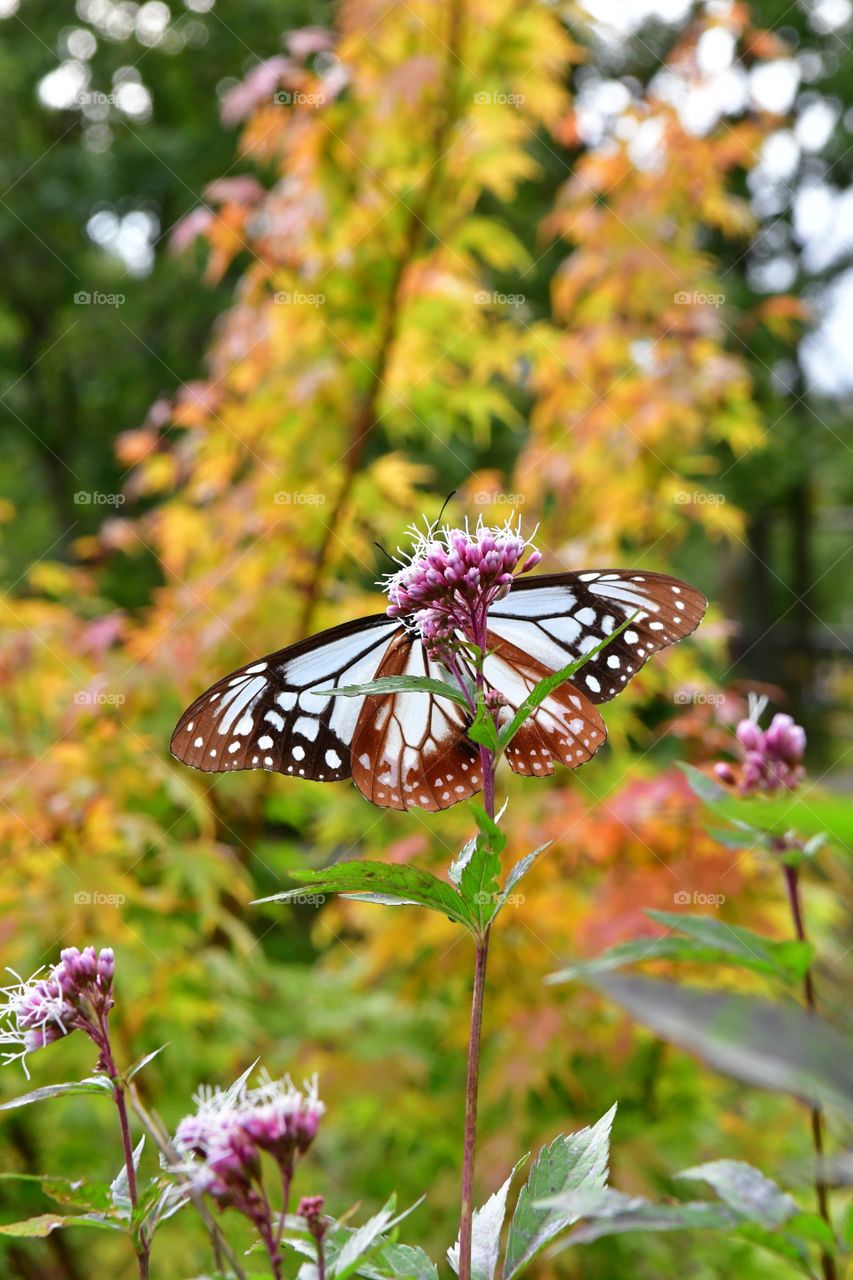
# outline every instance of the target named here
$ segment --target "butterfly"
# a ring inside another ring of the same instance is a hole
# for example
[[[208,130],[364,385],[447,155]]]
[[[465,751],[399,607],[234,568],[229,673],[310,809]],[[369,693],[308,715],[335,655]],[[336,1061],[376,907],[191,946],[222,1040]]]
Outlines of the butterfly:
[[[171,739],[171,753],[180,761],[207,773],[257,768],[326,783],[351,777],[363,795],[380,808],[442,810],[473,795],[483,787],[478,747],[465,736],[471,720],[466,708],[451,700],[422,690],[340,697],[325,691],[397,674],[447,679],[446,671],[428,655],[419,636],[396,619],[380,614],[346,622],[253,662],[224,677],[196,699],[181,717]],[[654,653],[691,633],[702,619],[708,603],[699,591],[678,579],[658,573],[603,569],[519,578],[489,612],[488,647],[483,669],[487,688],[498,691],[506,702],[500,713],[508,720],[540,680],[584,656],[633,616],[629,626],[547,697],[511,740],[505,755],[517,774],[542,777],[553,774],[555,762],[572,769],[586,762],[603,744],[607,731],[597,706],[616,696]]]

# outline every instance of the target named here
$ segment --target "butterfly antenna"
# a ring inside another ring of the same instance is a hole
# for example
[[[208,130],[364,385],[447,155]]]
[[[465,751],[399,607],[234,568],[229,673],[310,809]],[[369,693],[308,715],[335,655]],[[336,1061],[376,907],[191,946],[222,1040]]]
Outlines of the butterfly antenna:
[[[443,504],[438,517],[436,523],[440,524],[442,518],[445,510],[451,500],[455,495],[457,491],[453,490],[446,498]]]
[[[378,550],[382,552],[391,563],[395,570],[399,569],[399,564],[384,547],[378,541],[374,541],[374,545]]]

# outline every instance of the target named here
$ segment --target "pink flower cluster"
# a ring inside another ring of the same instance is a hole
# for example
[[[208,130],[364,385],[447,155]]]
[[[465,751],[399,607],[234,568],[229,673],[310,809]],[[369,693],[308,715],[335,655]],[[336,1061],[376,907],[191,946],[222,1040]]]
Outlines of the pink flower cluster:
[[[60,961],[43,977],[37,975],[4,991],[6,1002],[0,1009],[0,1043],[13,1044],[19,1051],[4,1053],[5,1061],[21,1059],[26,1071],[25,1055],[57,1040],[76,1029],[83,1030],[102,1051],[106,1043],[106,1018],[114,1004],[112,992],[115,963],[112,949],[103,947],[98,954],[92,946],[80,950],[76,947],[66,948],[60,954]]]
[[[325,1107],[317,1096],[316,1082],[306,1085],[304,1093],[296,1089],[288,1077],[278,1082],[265,1078],[256,1089],[246,1089],[244,1078],[229,1090],[202,1091],[196,1098],[197,1111],[180,1122],[175,1135],[175,1147],[186,1163],[181,1167],[196,1188],[214,1198],[223,1207],[232,1205],[261,1226],[258,1215],[265,1215],[269,1207],[261,1185],[261,1152],[269,1153],[278,1164],[288,1186],[298,1157],[306,1152],[316,1136]]]
[[[789,715],[777,712],[766,731],[761,729],[758,722],[767,704],[767,699],[755,699],[750,695],[750,714],[737,725],[736,735],[744,760],[738,773],[728,763],[720,762],[715,767],[716,776],[726,784],[736,786],[741,795],[750,795],[758,792],[773,793],[783,789],[795,789],[804,777],[802,763],[806,746],[805,730]]]
[[[509,521],[503,527],[491,528],[479,521],[475,530],[429,526],[425,533],[412,527],[413,546],[408,562],[383,582],[389,598],[388,614],[416,627],[432,657],[440,657],[454,642],[457,632],[481,648],[485,647],[486,619],[489,607],[509,593],[515,571],[526,572],[539,562],[541,554],[533,548],[518,568],[531,544],[521,537],[520,528]]]

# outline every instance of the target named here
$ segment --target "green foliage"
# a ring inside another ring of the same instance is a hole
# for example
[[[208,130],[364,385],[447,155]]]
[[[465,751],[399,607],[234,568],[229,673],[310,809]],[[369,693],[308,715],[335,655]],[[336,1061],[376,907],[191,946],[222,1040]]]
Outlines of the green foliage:
[[[646,937],[619,944],[588,961],[574,964],[550,976],[546,981],[553,983],[590,979],[596,975],[645,961],[674,960],[710,965],[725,964],[748,969],[777,978],[790,985],[800,985],[814,957],[810,944],[793,940],[776,940],[765,938],[751,930],[709,917],[650,910],[645,913],[657,923],[672,931],[683,933],[685,937],[662,936]]]
[[[592,1127],[567,1136],[561,1136],[540,1152],[533,1165],[527,1182],[521,1191],[509,1231],[504,1272],[506,1280],[511,1280],[525,1269],[536,1254],[576,1219],[576,1215],[556,1202],[565,1196],[569,1201],[572,1195],[598,1191],[606,1185],[609,1165],[610,1133],[616,1109],[616,1104]]]
[[[850,1112],[853,1107],[853,1076],[850,1041],[819,1017],[807,1013],[792,1004],[774,1003],[754,997],[720,994],[642,978],[597,975],[591,983],[663,1038],[697,1054],[716,1070],[761,1087],[786,1092]]]

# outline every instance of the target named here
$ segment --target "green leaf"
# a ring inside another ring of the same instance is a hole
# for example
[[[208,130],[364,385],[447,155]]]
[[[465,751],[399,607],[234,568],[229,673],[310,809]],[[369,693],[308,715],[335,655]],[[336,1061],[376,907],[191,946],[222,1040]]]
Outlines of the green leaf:
[[[464,869],[469,863],[477,844],[477,839],[474,837],[467,841],[458,855],[452,862],[449,868],[448,873],[451,881],[458,887],[460,883],[462,873]]]
[[[508,1193],[515,1173],[528,1157],[524,1156],[515,1166],[503,1185],[479,1208],[474,1210],[472,1220],[471,1261],[471,1280],[493,1280],[499,1258],[501,1233],[505,1216]],[[448,1264],[458,1276],[460,1243],[459,1238],[447,1252]]]
[[[510,896],[515,886],[550,845],[550,840],[517,862],[508,875],[506,884],[497,901],[495,906],[494,917],[503,908]]]
[[[500,856],[487,846],[481,838],[477,842],[471,857],[461,872],[459,891],[471,917],[482,930],[494,916],[500,895],[499,876],[501,867]]]
[[[780,792],[774,795],[739,796],[693,766],[681,763],[681,768],[695,794],[714,810],[744,832],[754,834],[751,843],[757,843],[768,836],[781,837],[792,831],[805,838],[822,840],[829,838],[846,848],[853,842],[853,811],[844,797],[823,795],[810,788]]]
[[[166,1048],[169,1044],[165,1044],[146,1054],[139,1059],[129,1068],[124,1077],[127,1082],[131,1081],[137,1074]]]
[[[387,1232],[410,1214],[422,1201],[421,1199],[408,1209],[395,1216],[396,1197],[392,1196],[381,1211],[372,1217],[362,1226],[351,1232],[346,1239],[328,1271],[338,1280],[343,1280],[358,1270],[362,1261]]]
[[[781,1190],[775,1182],[745,1162],[729,1159],[722,1159],[688,1169],[678,1174],[678,1178],[705,1181],[727,1205],[746,1218],[768,1229],[776,1229],[799,1212],[799,1207],[791,1196]]]
[[[447,682],[431,677],[398,675],[384,677],[361,684],[316,690],[317,695],[340,696],[350,697],[416,691],[427,693],[446,698],[468,708],[469,704],[461,689]]]
[[[608,1174],[610,1134],[616,1108],[616,1103],[595,1125],[566,1136],[560,1136],[540,1152],[531,1169],[527,1183],[521,1191],[509,1231],[504,1268],[505,1280],[513,1280],[540,1250],[579,1216],[569,1204],[572,1194],[599,1190],[605,1186]]]
[[[812,961],[813,949],[810,944],[794,940],[772,940],[741,927],[727,924],[717,918],[650,910],[645,913],[656,922],[689,936],[680,938],[671,936],[641,938],[620,944],[587,961],[579,962],[548,977],[546,981],[554,983],[584,979],[636,963],[667,959],[698,963],[730,964],[776,977],[792,984],[801,982]]]
[[[395,905],[420,905],[448,916],[458,923],[470,926],[471,922],[461,898],[452,885],[416,867],[372,861],[354,861],[339,863],[321,870],[305,870],[290,872],[291,877],[318,894],[329,892],[345,894],[359,900],[384,902]],[[304,895],[305,889],[296,888],[259,900],[255,903],[286,902]]]
[[[580,658],[558,671],[542,679],[519,706],[514,717],[500,732],[499,742],[500,750],[504,751],[515,735],[529,717],[546,698],[601,651],[609,645],[629,626],[636,616],[636,611],[594,648]]]
[[[730,790],[696,767],[685,762],[678,762],[678,766],[683,772],[693,793],[705,803],[713,805],[722,801],[730,799],[732,794]]]
[[[436,1265],[421,1248],[400,1244],[390,1243],[381,1248],[376,1254],[373,1262],[359,1268],[357,1274],[372,1280],[438,1280],[438,1271]]]
[[[44,1086],[1,1104],[0,1111],[13,1109],[55,1097],[82,1094],[93,1094],[112,1095],[113,1085],[107,1076],[99,1075],[79,1081]]]
[[[484,746],[489,750],[496,754],[500,751],[500,741],[493,714],[489,711],[480,695],[478,702],[475,716],[467,731],[468,738],[474,742]]]
[[[119,1225],[101,1216],[93,1214],[66,1216],[51,1214],[43,1214],[11,1224],[0,1224],[0,1235],[16,1238],[44,1238],[56,1229],[78,1225],[107,1230],[122,1230]]]
[[[10,1172],[0,1172],[0,1180],[24,1182],[38,1185],[47,1196],[61,1203],[92,1210],[107,1210],[111,1205],[110,1188],[106,1183],[81,1178],[73,1179],[50,1175],[38,1175]]]
[[[848,1039],[821,1019],[790,1003],[775,1003],[754,997],[715,993],[643,978],[599,976],[591,983],[663,1038],[695,1053],[717,1071],[768,1089],[790,1093],[803,1099],[853,1112],[853,1050]]]
[[[605,1237],[637,1230],[654,1231],[666,1231],[690,1229],[731,1229],[739,1224],[739,1216],[725,1205],[702,1202],[689,1202],[677,1204],[655,1204],[641,1197],[632,1197],[608,1188],[602,1188],[599,1192],[577,1193],[565,1201],[565,1208],[574,1221],[582,1217],[590,1220],[574,1230],[550,1252],[555,1253],[572,1246]]]

